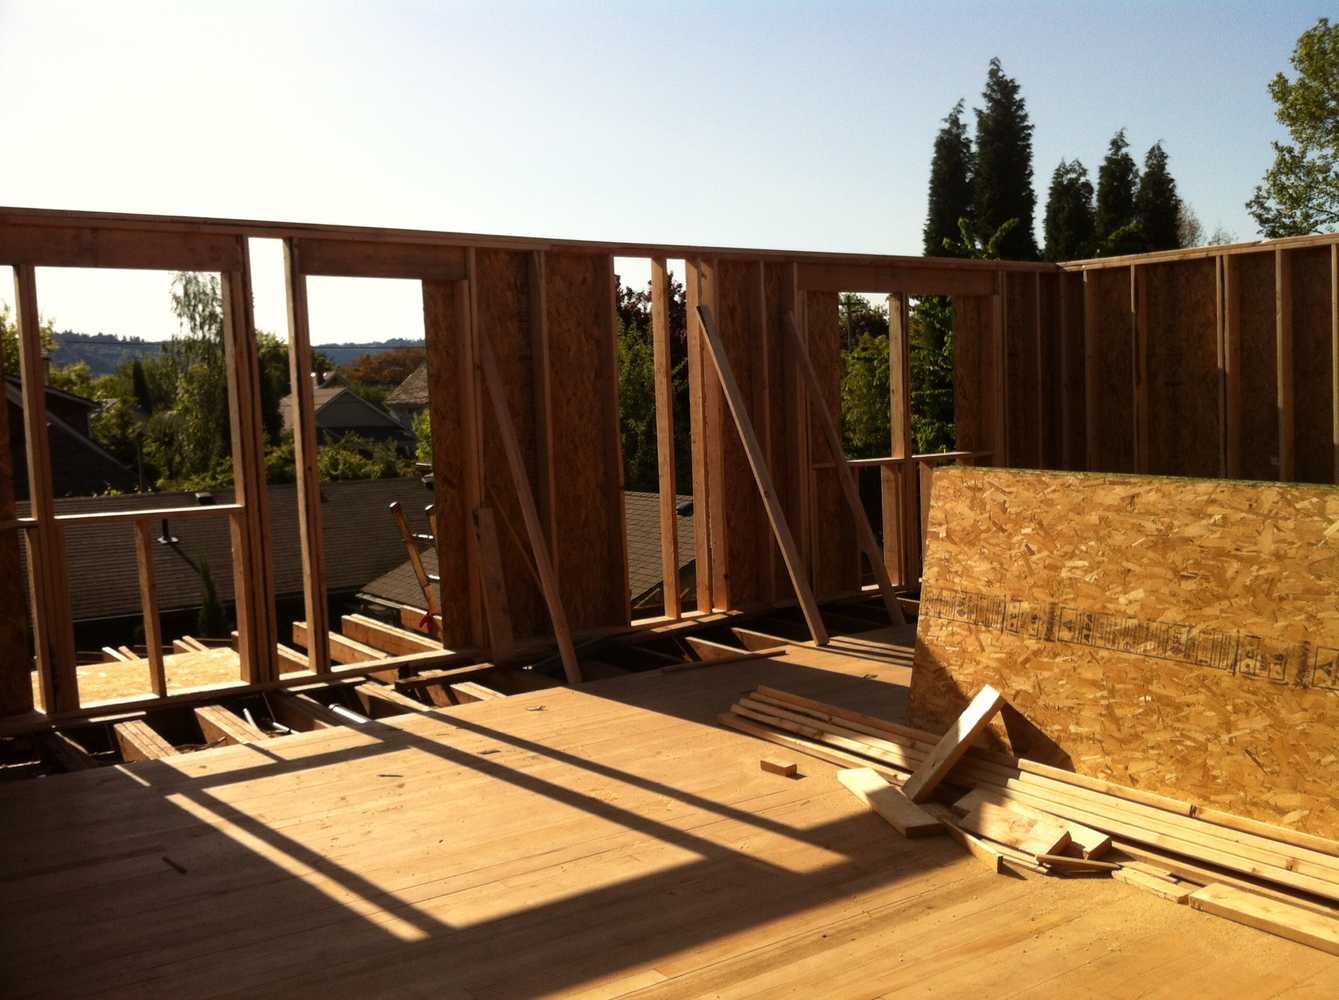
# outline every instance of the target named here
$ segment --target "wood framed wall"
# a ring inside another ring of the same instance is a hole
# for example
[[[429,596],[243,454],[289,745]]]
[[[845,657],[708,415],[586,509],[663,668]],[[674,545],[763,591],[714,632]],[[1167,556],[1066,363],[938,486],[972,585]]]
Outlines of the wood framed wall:
[[[689,314],[708,304],[815,591],[822,599],[856,591],[863,581],[854,530],[812,407],[838,414],[841,367],[837,304],[841,291],[887,293],[903,322],[893,324],[897,445],[889,456],[853,463],[880,468],[885,488],[885,564],[905,588],[918,583],[924,469],[947,462],[1334,482],[1339,468],[1338,241],[1332,237],[1053,265],[537,239],[280,223],[0,209],[0,263],[15,265],[24,356],[11,360],[29,386],[40,385],[34,267],[63,266],[206,270],[222,274],[237,499],[208,513],[232,522],[243,685],[277,684],[274,598],[247,239],[285,240],[295,382],[310,369],[304,287],[312,274],[421,280],[430,382],[443,656],[490,647],[475,516],[485,506],[497,528],[499,572],[517,639],[548,635],[551,624],[510,471],[498,460],[500,427],[479,372],[480,346],[486,342],[499,370],[507,417],[565,613],[575,633],[630,626],[617,384],[616,257],[647,257],[663,285],[663,261],[684,259]],[[794,599],[714,372],[690,321],[688,354],[698,611],[749,609]],[[56,515],[44,461],[42,392],[24,395],[34,515],[17,520],[6,498],[8,466],[0,459],[0,556],[24,540],[35,554],[33,648],[45,706],[63,716],[89,711],[73,688],[74,651],[61,535],[78,518]],[[949,296],[955,313],[958,452],[940,456],[913,455],[909,437],[906,298],[926,294]],[[336,675],[322,653],[324,571],[311,402],[300,393],[298,414],[313,677]],[[0,593],[0,712],[23,714],[31,654],[8,592]],[[815,399],[797,375],[796,346],[785,325],[792,315],[823,389]],[[668,395],[667,351],[660,352],[656,387]],[[667,320],[656,308],[653,334],[663,348]],[[662,503],[660,523],[670,531],[674,511]],[[667,601],[668,618],[686,613]]]

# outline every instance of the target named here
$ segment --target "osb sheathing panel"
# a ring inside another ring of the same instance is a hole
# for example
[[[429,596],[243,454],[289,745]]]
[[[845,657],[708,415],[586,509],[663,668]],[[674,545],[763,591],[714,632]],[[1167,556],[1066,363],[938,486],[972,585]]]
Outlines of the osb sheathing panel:
[[[955,468],[936,474],[909,711],[916,724],[942,731],[984,683],[997,687],[1011,706],[993,733],[1022,755],[1071,765],[1081,773],[1208,803],[1234,812],[1332,837],[1339,830],[1339,488],[1312,486]]]
[[[996,419],[996,380],[990,318],[991,298],[983,296],[956,296],[952,301],[954,315],[956,448],[964,450],[989,450],[993,448]]]
[[[1234,307],[1238,310],[1241,349],[1241,476],[1252,479],[1276,479],[1278,475],[1278,434],[1275,296],[1275,254],[1269,253],[1236,255],[1228,260],[1235,271],[1233,286]]]
[[[33,696],[29,681],[32,660],[29,653],[26,625],[27,611],[22,576],[17,570],[20,565],[18,528],[13,526],[16,514],[13,484],[13,462],[10,445],[9,406],[7,401],[0,409],[0,527],[0,539],[0,565],[8,569],[0,575],[0,715],[16,714],[28,711],[33,707]],[[16,366],[16,359],[5,358],[0,347],[0,382],[4,379],[6,372]]]
[[[614,349],[611,259],[605,255],[550,253],[546,255],[545,280],[553,422],[554,508],[557,529],[556,564],[565,610],[573,629],[627,623],[628,603],[621,466]]]
[[[1058,277],[1057,321],[1055,335],[1058,388],[1057,413],[1058,467],[1078,470],[1086,468],[1084,336],[1084,288],[1082,272],[1062,272]]]
[[[466,484],[471,451],[465,431],[467,421],[461,389],[462,373],[471,371],[465,322],[468,286],[465,282],[423,281],[426,357],[429,375],[430,416],[433,445],[434,497],[437,526],[437,547],[443,622],[443,640],[447,647],[467,647],[483,642],[485,637],[476,633],[471,613],[470,550],[466,537],[472,520]]]
[[[1292,293],[1296,479],[1303,482],[1334,483],[1334,446],[1332,442],[1333,389],[1332,385],[1333,357],[1331,317],[1330,248],[1289,252]]]
[[[1141,268],[1147,323],[1146,340],[1149,440],[1148,471],[1156,474],[1214,476],[1220,474],[1220,381],[1217,310],[1217,277],[1214,259],[1147,265]]]
[[[859,586],[859,569],[853,522],[833,468],[815,470],[813,482],[814,503],[811,529],[811,553],[814,589],[818,598],[851,591]],[[805,295],[809,352],[823,392],[823,400],[809,398],[810,408],[825,405],[840,428],[840,389],[842,365],[837,293],[808,291]],[[809,421],[810,453],[816,462],[828,454],[817,424],[816,410]]]
[[[1093,397],[1088,400],[1089,417],[1095,432],[1090,439],[1089,468],[1098,471],[1132,472],[1134,465],[1134,394],[1132,320],[1130,305],[1130,279],[1127,267],[1086,271],[1089,320],[1087,349],[1092,370]]]
[[[1006,397],[1009,465],[1017,467],[1038,467],[1042,464],[1039,452],[1039,434],[1041,391],[1039,380],[1037,322],[1038,297],[1036,275],[1029,273],[1006,274],[1005,344],[1007,361]]]
[[[713,494],[713,544],[717,546],[718,598],[728,609],[768,600],[769,554],[772,542],[766,513],[738,431],[717,385],[720,421],[713,426],[717,436],[706,445],[719,465],[721,489]],[[722,261],[716,264],[713,273],[717,314],[717,327],[730,365],[758,439],[770,459],[765,340],[770,334],[762,313],[760,264],[753,261]]]
[[[530,319],[529,254],[521,252],[480,249],[476,253],[475,276],[479,335],[491,346],[507,397],[507,408],[520,446],[530,489],[542,511],[547,488],[537,463],[537,423],[533,336]],[[549,633],[550,625],[542,594],[530,568],[533,560],[526,537],[517,491],[504,461],[488,463],[485,473],[485,503],[494,508],[502,575],[505,583],[513,633],[518,638]],[[500,457],[504,454],[492,402],[485,399],[481,406],[483,417],[483,455]]]

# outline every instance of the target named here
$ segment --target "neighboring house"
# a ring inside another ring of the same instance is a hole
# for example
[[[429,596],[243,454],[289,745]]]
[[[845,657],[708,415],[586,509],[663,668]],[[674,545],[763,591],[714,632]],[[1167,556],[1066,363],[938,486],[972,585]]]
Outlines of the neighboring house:
[[[418,478],[323,482],[321,486],[328,594],[333,599],[353,596],[369,581],[387,572],[405,559],[405,549],[388,505],[395,501],[408,511],[421,510],[433,497],[419,479]],[[99,623],[133,630],[141,616],[134,534],[125,523],[101,524],[68,525],[65,532],[73,618],[82,633]],[[168,536],[176,541],[155,545],[155,576],[162,614],[198,608],[202,598],[199,577],[183,556],[206,558],[220,600],[228,604],[234,596],[233,564],[228,516],[212,518],[165,518],[154,522],[154,537]],[[269,486],[276,600],[301,606],[303,581],[295,483]],[[190,492],[71,498],[55,502],[57,514],[196,506],[198,497]],[[232,503],[230,489],[213,493],[214,504]],[[18,503],[18,516],[28,516],[29,503]],[[104,644],[80,639],[80,649]],[[291,636],[280,635],[280,642],[291,643]]]
[[[111,491],[124,492],[136,489],[138,484],[134,473],[91,438],[91,415],[99,406],[98,402],[47,385],[45,394],[54,494],[58,497],[93,496]],[[29,496],[26,442],[21,388],[17,377],[6,377],[5,393],[16,499],[26,500]]]
[[[425,361],[419,365],[402,383],[389,393],[385,400],[385,405],[395,420],[407,430],[412,430],[415,418],[429,406],[429,387],[427,366]]]
[[[625,500],[629,587],[634,617],[640,617],[638,609],[663,606],[658,494],[645,492],[625,492]],[[406,557],[393,569],[366,584],[357,596],[369,605],[396,608],[403,606],[423,608],[423,595],[409,562]],[[677,498],[678,554],[681,594],[694,584],[694,542],[691,497],[681,496]],[[430,547],[421,554],[427,573],[436,574],[438,570],[437,553]]]
[[[385,412],[356,393],[345,385],[328,380],[313,389],[315,415],[319,441],[325,442],[337,439],[349,433],[355,433],[372,440],[390,440],[407,443],[409,436],[401,426]],[[293,429],[293,396],[289,394],[279,401],[284,432],[291,433]]]

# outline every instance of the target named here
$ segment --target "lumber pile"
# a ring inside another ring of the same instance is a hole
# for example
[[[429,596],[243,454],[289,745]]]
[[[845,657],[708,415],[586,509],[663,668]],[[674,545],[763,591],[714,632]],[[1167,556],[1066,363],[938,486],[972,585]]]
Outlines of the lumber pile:
[[[1168,899],[1339,953],[1339,842],[1233,815],[1194,803],[1081,775],[1030,760],[989,752],[974,744],[1001,704],[998,694],[986,687],[943,736],[760,685],[719,717],[725,726],[841,766],[839,781],[909,837],[941,829],[996,871],[1058,876],[1109,877]]]

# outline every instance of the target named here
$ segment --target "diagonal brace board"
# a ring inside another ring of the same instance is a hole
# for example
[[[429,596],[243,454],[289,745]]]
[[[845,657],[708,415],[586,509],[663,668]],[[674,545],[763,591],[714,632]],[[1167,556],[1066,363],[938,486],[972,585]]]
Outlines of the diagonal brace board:
[[[856,489],[851,467],[842,447],[840,434],[827,407],[821,404],[823,397],[821,386],[796,323],[794,313],[787,311],[786,325],[796,348],[800,371],[812,398],[821,402],[809,409],[819,415],[818,423],[824,434],[844,496],[854,519],[858,541],[872,569],[891,622],[897,625],[906,624],[906,619],[894,592],[882,554]]]
[[[524,524],[540,578],[542,592],[549,612],[568,684],[579,684],[582,678],[551,558],[507,404],[504,388],[491,346],[485,338],[480,338],[478,360],[483,374],[487,393],[492,404],[503,448],[520,507]]]
[[[783,557],[793,586],[816,645],[823,646],[829,644],[829,637],[802,565],[801,558],[783,511],[765,458],[709,309],[706,305],[698,305],[697,312],[708,354],[716,371],[755,479],[770,523]]]

